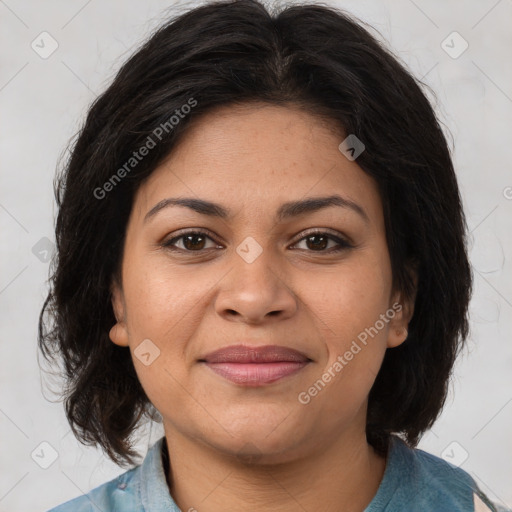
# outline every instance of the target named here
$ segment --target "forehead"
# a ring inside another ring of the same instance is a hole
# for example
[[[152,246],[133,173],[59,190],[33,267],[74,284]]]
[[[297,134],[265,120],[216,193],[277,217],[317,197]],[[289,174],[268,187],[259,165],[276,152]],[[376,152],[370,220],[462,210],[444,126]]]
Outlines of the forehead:
[[[293,107],[258,104],[252,105],[220,107],[194,120],[179,143],[141,186],[136,195],[135,208],[141,218],[158,203],[170,197],[193,197],[224,205],[228,217],[246,212],[252,215],[262,212],[280,215],[284,203],[306,197],[330,196],[338,194],[348,201],[360,204],[369,215],[379,216],[382,212],[376,183],[353,161],[349,161],[337,148],[346,136],[335,123]]]

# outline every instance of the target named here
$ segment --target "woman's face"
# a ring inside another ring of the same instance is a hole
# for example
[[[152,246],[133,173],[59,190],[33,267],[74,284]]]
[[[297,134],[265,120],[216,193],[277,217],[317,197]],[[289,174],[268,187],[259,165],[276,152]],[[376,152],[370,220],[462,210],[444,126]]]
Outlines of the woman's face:
[[[185,436],[227,454],[257,456],[271,463],[306,455],[342,439],[364,436],[368,394],[380,367],[386,348],[396,346],[405,340],[409,308],[394,291],[381,202],[375,182],[337,148],[346,136],[326,122],[297,109],[266,105],[224,107],[199,118],[169,157],[137,191],[127,230],[122,267],[122,287],[113,286],[113,303],[118,322],[111,331],[112,342],[130,348],[138,377],[149,399],[163,416],[166,435]],[[187,198],[196,202],[194,207],[160,202]],[[212,356],[216,350],[238,346],[232,350]],[[249,349],[279,345],[259,352]],[[339,198],[325,205],[323,198]]]

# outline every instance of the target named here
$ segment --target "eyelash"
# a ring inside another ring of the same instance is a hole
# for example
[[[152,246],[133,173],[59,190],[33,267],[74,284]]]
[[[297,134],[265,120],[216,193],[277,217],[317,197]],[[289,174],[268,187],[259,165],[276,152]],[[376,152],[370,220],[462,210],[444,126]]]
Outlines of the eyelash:
[[[341,252],[354,247],[353,245],[343,238],[321,230],[314,230],[308,232],[293,245],[296,245],[305,240],[310,236],[321,235],[325,236],[331,240],[335,241],[339,246],[338,248],[317,251],[306,249],[302,249],[308,252],[330,254]],[[193,254],[194,253],[202,253],[209,249],[202,249],[196,251],[178,248],[173,244],[187,236],[194,235],[199,235],[209,239],[215,243],[217,243],[208,231],[192,230],[182,232],[178,235],[162,243],[162,247],[172,251],[176,251]]]

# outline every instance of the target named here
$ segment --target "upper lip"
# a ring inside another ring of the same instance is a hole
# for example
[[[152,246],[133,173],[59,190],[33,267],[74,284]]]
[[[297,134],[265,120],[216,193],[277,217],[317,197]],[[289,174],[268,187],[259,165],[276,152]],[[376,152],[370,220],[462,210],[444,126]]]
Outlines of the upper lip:
[[[212,352],[203,357],[200,361],[211,363],[264,363],[287,362],[308,362],[312,360],[301,352],[291,348],[275,345],[258,346],[240,345],[235,345],[222,348]]]

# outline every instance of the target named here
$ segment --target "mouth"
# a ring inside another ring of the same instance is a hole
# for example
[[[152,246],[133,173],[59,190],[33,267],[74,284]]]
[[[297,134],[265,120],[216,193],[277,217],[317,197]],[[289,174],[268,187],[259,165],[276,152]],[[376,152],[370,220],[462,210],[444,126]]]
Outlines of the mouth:
[[[255,347],[243,345],[237,345],[220,349],[209,354],[199,361],[205,365],[217,374],[236,384],[244,386],[259,386],[274,382],[297,373],[313,360],[295,349],[274,345]]]

